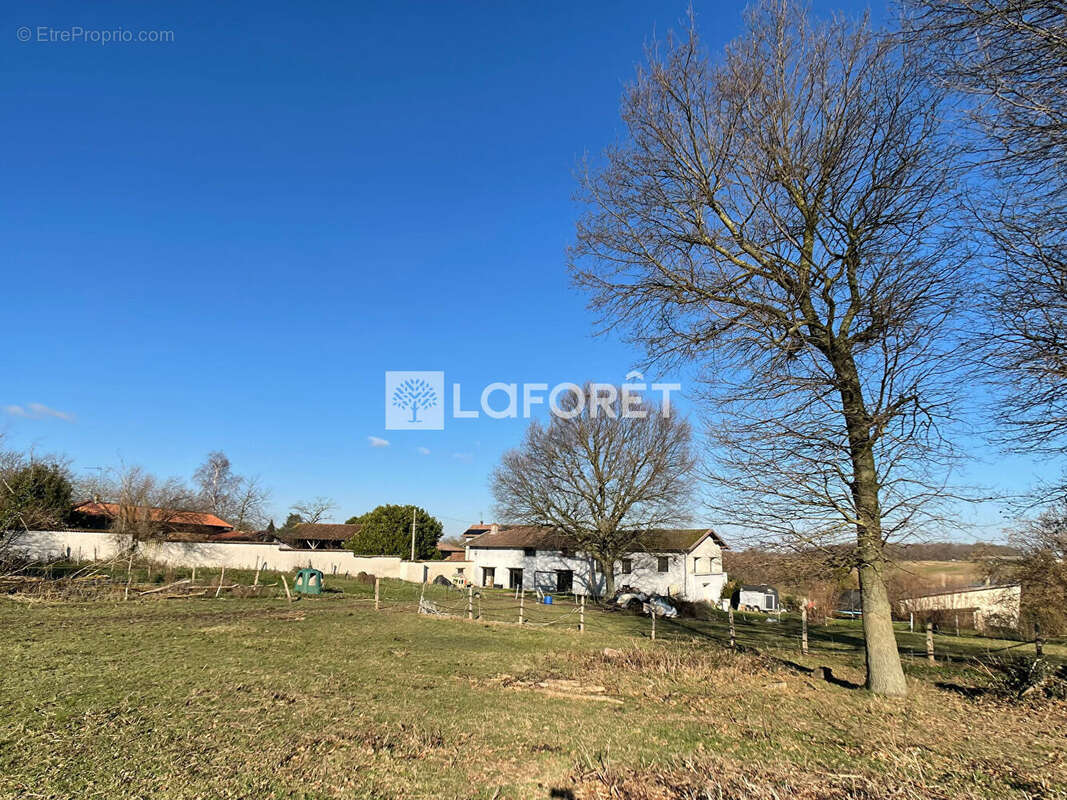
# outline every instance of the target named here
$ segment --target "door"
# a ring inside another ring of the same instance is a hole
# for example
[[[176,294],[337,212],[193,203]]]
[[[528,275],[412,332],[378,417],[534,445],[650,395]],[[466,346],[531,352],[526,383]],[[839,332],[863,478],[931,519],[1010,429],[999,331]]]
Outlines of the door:
[[[509,568],[509,582],[508,587],[513,590],[522,588],[523,584],[523,569],[519,568]]]
[[[483,587],[492,587],[495,579],[495,568],[489,567],[483,567]]]
[[[765,604],[764,606],[765,610],[772,611],[776,609],[775,598],[776,597],[772,594],[769,593],[765,595]]]
[[[557,570],[556,573],[557,582],[556,591],[560,593],[568,593],[572,592],[573,586],[573,570]]]

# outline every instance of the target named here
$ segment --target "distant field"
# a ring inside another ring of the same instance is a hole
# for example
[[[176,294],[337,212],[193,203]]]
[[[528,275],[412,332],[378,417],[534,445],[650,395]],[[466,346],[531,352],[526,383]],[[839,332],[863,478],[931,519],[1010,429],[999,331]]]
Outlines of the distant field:
[[[738,615],[738,640],[749,652],[733,652],[721,646],[728,634],[725,620],[659,622],[653,643],[648,618],[587,609],[585,634],[577,632],[578,608],[566,600],[552,607],[524,604],[525,628],[510,624],[518,609],[513,595],[495,591],[479,599],[482,623],[415,614],[420,586],[383,582],[383,611],[374,611],[371,586],[328,577],[328,586],[345,590],[289,604],[282,595],[265,598],[110,601],[62,604],[0,601],[0,798],[102,798],[502,798],[865,797],[1067,797],[1066,704],[1020,708],[935,685],[981,686],[985,674],[956,660],[930,667],[921,656],[922,637],[899,632],[912,693],[906,701],[879,699],[847,685],[862,680],[859,628],[841,621],[812,631],[812,655],[800,657],[797,622]],[[1025,644],[938,635],[938,650],[952,659]],[[466,594],[432,587],[425,594],[436,610],[466,614]],[[821,664],[832,665],[842,685],[816,682],[803,670]]]
[[[917,576],[927,581],[933,586],[942,586],[949,587],[974,584],[980,582],[979,564],[972,561],[906,561],[898,563],[898,569],[906,573]]]

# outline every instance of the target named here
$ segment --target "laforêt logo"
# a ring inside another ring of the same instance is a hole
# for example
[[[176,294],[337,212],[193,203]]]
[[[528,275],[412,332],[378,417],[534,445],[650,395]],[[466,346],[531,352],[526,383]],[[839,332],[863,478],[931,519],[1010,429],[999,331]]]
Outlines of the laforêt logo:
[[[385,427],[389,430],[417,429],[422,430],[439,430],[444,428],[444,371],[386,371],[385,396],[386,411]]]

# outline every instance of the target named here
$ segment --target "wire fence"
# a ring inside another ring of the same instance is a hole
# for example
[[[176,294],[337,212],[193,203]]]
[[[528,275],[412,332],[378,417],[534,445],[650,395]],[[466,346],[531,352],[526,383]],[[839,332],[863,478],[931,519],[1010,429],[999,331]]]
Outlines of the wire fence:
[[[392,581],[377,582],[377,608],[443,618],[528,627],[532,629],[562,629],[621,637],[663,640],[703,641],[741,650],[787,652],[800,656],[861,654],[864,646],[862,624],[856,621],[837,621],[821,625],[808,625],[803,614],[767,614],[722,612],[710,609],[699,618],[686,617],[666,618],[650,613],[650,607],[625,609],[602,605],[580,596],[552,594],[550,604],[535,592],[432,584],[402,584]],[[911,630],[904,624],[897,629],[898,648],[907,663],[941,664],[991,661],[1004,655],[1041,656],[1046,645],[1060,645],[1058,640],[1037,638],[1012,643],[976,636]]]
[[[572,594],[551,594],[551,600],[536,592],[432,583],[420,584],[363,575],[327,575],[320,596],[378,610],[549,630],[567,630],[617,637],[711,642],[736,649],[787,651],[799,655],[863,653],[863,629],[858,621],[837,621],[822,625],[807,625],[804,615],[721,612],[707,607],[699,617],[666,618],[651,614],[649,606],[621,609]],[[165,566],[123,558],[90,564],[51,564],[35,572],[0,577],[0,591],[58,599],[172,600],[210,598],[301,599],[290,573],[267,571]],[[897,626],[898,648],[907,663],[991,662],[1003,658],[1045,656],[1067,661],[1067,639],[1037,636],[1021,641],[1007,641],[919,628],[910,631],[906,623]]]

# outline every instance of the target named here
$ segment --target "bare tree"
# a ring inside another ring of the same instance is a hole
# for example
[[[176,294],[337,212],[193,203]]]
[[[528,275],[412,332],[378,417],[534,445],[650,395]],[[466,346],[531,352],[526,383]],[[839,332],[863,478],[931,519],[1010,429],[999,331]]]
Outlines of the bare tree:
[[[594,388],[586,387],[582,397],[566,394],[559,405],[564,415],[554,415],[548,425],[532,422],[520,447],[505,454],[492,479],[492,489],[501,518],[510,522],[554,527],[570,545],[590,555],[600,567],[609,597],[614,591],[615,562],[639,543],[645,531],[666,527],[687,519],[691,511],[694,460],[691,451],[691,430],[687,421],[644,404],[635,406],[644,416],[623,416],[621,394],[601,395],[599,406],[594,401]]]
[[[1022,586],[1021,621],[1025,634],[1031,635],[1039,629],[1046,635],[1061,636],[1067,633],[1067,504],[1059,503],[1044,511],[1037,519],[1027,522],[1013,539],[1022,549],[1021,555],[990,554],[981,562],[987,578],[999,583],[1018,582]]]
[[[1062,0],[905,0],[905,32],[920,46],[928,47],[944,85],[968,97],[971,118],[981,136],[979,154],[983,180],[977,182],[973,205],[975,229],[981,231],[995,270],[995,280],[990,283],[987,304],[991,311],[991,325],[981,333],[988,365],[1002,401],[998,415],[1005,441],[1016,450],[1060,454],[1067,452],[1067,237],[1067,5]]]
[[[124,464],[92,480],[93,498],[117,505],[111,525],[112,532],[131,535],[138,540],[162,539],[182,526],[185,512],[196,509],[197,503],[195,495],[179,478],[161,479],[139,466]]]
[[[262,485],[258,478],[250,478],[235,473],[227,456],[220,450],[208,454],[204,463],[199,466],[193,476],[194,483],[198,488],[198,504],[201,509],[214,514],[227,521],[240,531],[249,526],[259,528],[266,521],[265,506],[270,494]]]
[[[893,696],[906,693],[885,584],[885,542],[917,522],[942,494],[950,452],[938,424],[949,415],[958,336],[952,325],[962,306],[962,255],[945,234],[952,203],[954,149],[943,129],[942,96],[925,84],[921,54],[872,31],[866,20],[816,23],[789,2],[774,2],[750,12],[747,33],[714,64],[701,49],[695,33],[649,52],[649,62],[625,94],[622,113],[630,137],[606,153],[606,164],[582,182],[588,211],[580,221],[570,266],[577,283],[590,291],[606,328],[623,327],[656,360],[695,360],[706,367],[718,506],[726,520],[810,546],[848,541],[862,591],[868,689]]]
[[[336,507],[336,503],[330,498],[320,496],[308,501],[295,504],[291,507],[291,511],[299,516],[302,523],[317,524],[325,521],[330,518],[330,514]]]

